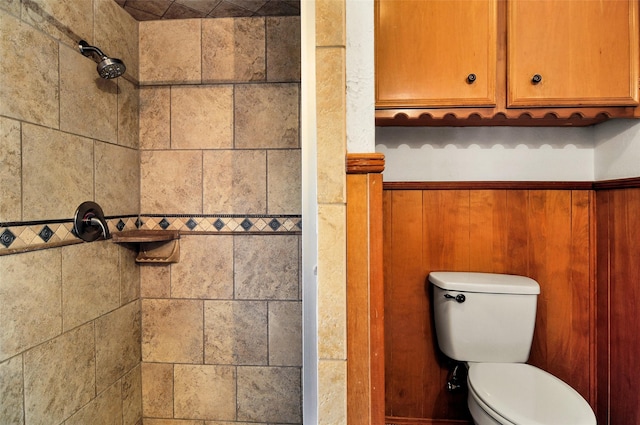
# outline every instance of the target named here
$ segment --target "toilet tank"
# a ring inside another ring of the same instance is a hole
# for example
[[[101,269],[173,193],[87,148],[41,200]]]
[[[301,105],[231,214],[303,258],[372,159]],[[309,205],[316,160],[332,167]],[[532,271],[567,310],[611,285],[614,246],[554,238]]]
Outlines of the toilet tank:
[[[443,353],[454,360],[474,362],[498,362],[525,363],[529,356],[535,324],[537,297],[540,292],[539,284],[535,280],[522,276],[486,273],[460,272],[431,272],[428,279],[434,287],[434,316],[438,345]]]

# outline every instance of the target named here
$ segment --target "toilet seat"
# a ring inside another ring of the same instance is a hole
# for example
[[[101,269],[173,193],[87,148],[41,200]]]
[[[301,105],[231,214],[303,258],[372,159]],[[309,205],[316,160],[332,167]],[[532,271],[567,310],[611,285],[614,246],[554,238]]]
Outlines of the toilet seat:
[[[474,397],[488,414],[501,423],[523,425],[596,425],[596,420],[592,410],[583,397],[567,384],[549,373],[530,365],[519,363],[470,363],[469,368],[468,380],[470,395]]]

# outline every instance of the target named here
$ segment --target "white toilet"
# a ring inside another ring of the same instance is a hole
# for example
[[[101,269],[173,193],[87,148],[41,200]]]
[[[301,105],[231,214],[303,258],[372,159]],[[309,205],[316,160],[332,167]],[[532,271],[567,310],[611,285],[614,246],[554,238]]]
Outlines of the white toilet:
[[[443,353],[454,360],[468,364],[468,407],[476,425],[597,425],[595,415],[586,400],[566,383],[546,372],[525,363],[528,359],[534,332],[537,299],[540,289],[537,282],[527,277],[501,274],[460,272],[431,272],[428,279],[434,287],[434,314],[438,344]]]

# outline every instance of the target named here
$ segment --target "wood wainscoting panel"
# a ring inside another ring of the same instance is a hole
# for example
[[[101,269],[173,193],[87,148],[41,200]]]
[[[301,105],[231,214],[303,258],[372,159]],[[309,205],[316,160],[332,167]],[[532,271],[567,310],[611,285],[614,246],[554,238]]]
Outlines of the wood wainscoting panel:
[[[609,352],[609,334],[610,266],[610,251],[609,244],[611,232],[609,228],[610,217],[610,191],[604,190],[595,192],[596,214],[596,295],[596,309],[597,313],[596,320],[597,373],[596,380],[597,384],[596,393],[596,412],[598,424],[609,424],[610,389],[609,375],[610,371]]]
[[[638,390],[640,386],[640,369],[637,362],[640,356],[640,232],[640,189],[610,190],[609,207],[609,284],[609,373],[609,425],[640,424],[640,396]]]
[[[434,423],[450,420],[469,421],[465,392],[449,393],[445,388],[448,371],[448,361],[437,348],[430,298],[430,287],[426,280],[429,272],[438,270],[494,272],[525,275],[536,279],[542,286],[530,363],[549,371],[567,382],[593,404],[595,380],[595,332],[591,330],[595,321],[594,258],[592,191],[548,188],[534,189],[513,187],[509,189],[484,189],[480,188],[384,190],[385,351],[386,413],[388,418],[401,417],[416,421],[430,420]]]

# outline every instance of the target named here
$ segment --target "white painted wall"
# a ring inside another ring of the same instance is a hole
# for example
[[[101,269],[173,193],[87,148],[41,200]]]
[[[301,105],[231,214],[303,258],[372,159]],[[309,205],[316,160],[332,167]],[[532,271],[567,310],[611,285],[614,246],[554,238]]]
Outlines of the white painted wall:
[[[315,15],[315,0],[303,0],[301,4],[301,124],[302,184],[302,212],[304,230],[302,234],[302,279],[303,351],[302,386],[303,396],[303,416],[305,424],[318,424],[318,315],[317,271],[318,255],[318,243],[317,218],[318,214],[317,195],[317,155],[316,108]]]
[[[375,151],[375,120],[374,57],[374,11],[373,0],[347,0],[345,9],[346,17],[346,108],[347,115],[346,120],[347,150],[351,153],[369,153]]]
[[[384,181],[594,181],[594,130],[590,127],[565,128],[561,127],[377,127],[376,132],[376,151],[385,154],[386,165],[384,173]]]
[[[594,168],[595,180],[606,180],[640,176],[640,120],[633,120],[612,120],[594,127],[595,151],[595,163]]]

